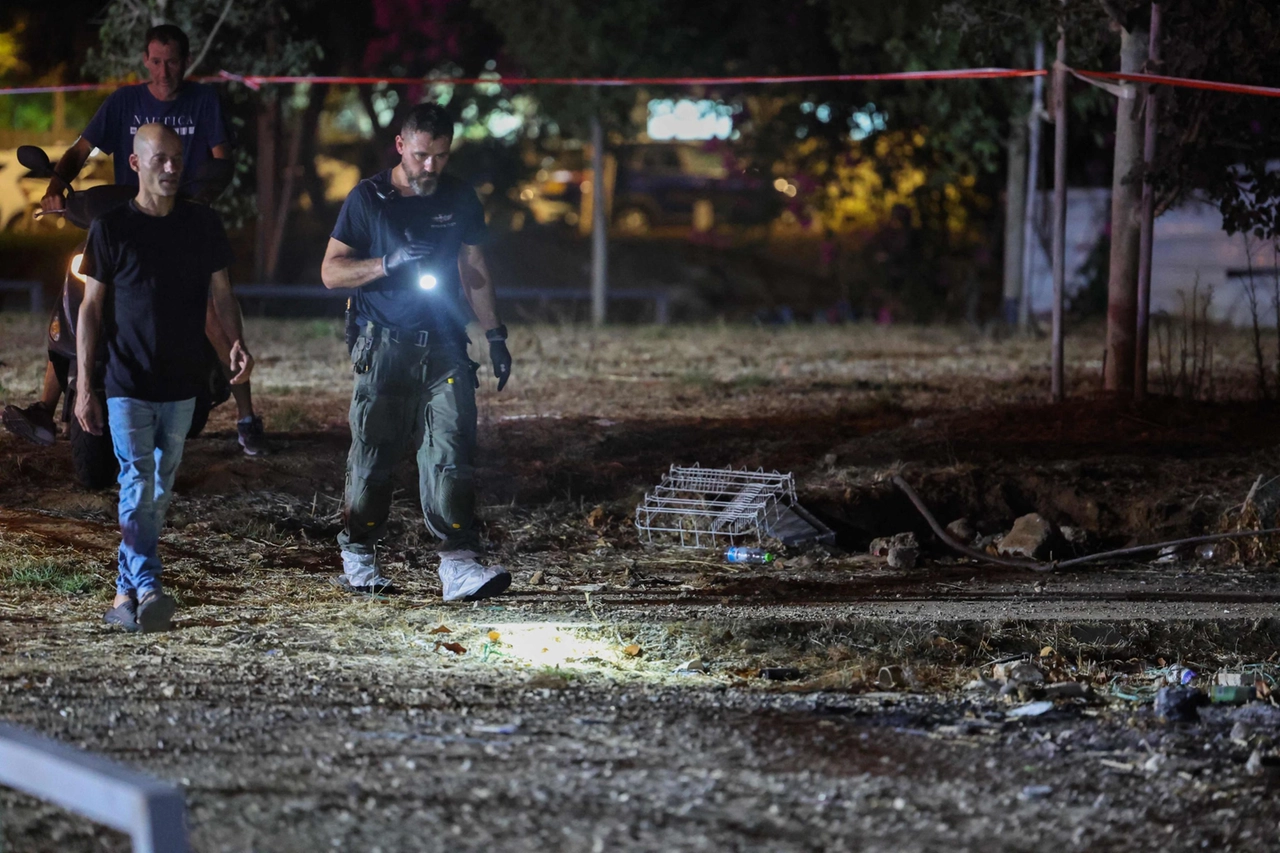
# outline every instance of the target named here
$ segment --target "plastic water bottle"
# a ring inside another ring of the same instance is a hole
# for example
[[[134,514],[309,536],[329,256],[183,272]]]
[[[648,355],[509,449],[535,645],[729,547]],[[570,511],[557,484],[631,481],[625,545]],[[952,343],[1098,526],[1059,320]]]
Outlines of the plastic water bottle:
[[[764,564],[774,561],[775,555],[762,548],[754,547],[735,546],[727,549],[725,553],[725,558],[728,563],[751,564]]]

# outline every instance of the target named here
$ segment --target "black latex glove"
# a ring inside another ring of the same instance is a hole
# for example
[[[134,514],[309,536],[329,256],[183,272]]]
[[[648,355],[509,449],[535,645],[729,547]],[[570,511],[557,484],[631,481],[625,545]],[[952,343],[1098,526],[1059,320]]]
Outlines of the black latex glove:
[[[490,358],[492,362],[494,374],[498,381],[497,391],[502,391],[510,376],[512,364],[512,357],[504,340],[489,341]]]
[[[409,238],[406,242],[393,252],[383,257],[382,261],[385,274],[389,276],[404,267],[430,258],[435,249],[435,245],[431,242]]]

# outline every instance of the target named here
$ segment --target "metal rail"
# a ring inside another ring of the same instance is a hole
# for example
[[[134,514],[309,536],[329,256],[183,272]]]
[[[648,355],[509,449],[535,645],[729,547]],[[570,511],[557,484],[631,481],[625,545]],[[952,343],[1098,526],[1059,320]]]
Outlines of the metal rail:
[[[236,295],[244,298],[265,299],[295,299],[300,300],[323,299],[345,300],[352,294],[350,289],[329,289],[319,285],[244,284],[233,287]],[[511,301],[534,300],[541,302],[564,300],[579,302],[589,302],[592,297],[590,288],[511,288],[497,287],[494,292],[498,299]],[[612,301],[649,301],[653,303],[655,322],[661,326],[670,322],[670,294],[664,290],[633,288],[615,288],[608,291],[608,298]]]
[[[186,827],[184,797],[179,789],[105,759],[15,727],[0,724],[0,783],[56,804],[63,808],[130,835],[134,853],[187,853],[189,849]]]

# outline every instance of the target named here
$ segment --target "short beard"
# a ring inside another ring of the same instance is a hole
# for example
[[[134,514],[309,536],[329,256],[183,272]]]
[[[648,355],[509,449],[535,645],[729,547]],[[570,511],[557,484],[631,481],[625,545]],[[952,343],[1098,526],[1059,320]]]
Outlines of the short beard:
[[[438,184],[438,176],[427,174],[425,172],[409,180],[409,184],[416,194],[420,196],[424,196],[432,194],[435,190]]]

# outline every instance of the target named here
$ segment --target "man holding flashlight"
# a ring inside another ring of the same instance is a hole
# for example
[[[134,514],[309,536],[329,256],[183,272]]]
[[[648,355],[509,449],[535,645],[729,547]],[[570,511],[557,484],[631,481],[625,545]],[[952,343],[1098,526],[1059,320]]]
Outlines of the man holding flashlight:
[[[476,372],[479,366],[468,359],[466,325],[471,312],[485,331],[499,392],[509,379],[512,361],[505,343],[507,334],[497,315],[493,286],[479,246],[487,235],[483,209],[472,187],[442,172],[450,155],[454,121],[436,104],[419,104],[409,112],[395,141],[401,163],[357,185],[344,202],[321,268],[322,281],[329,289],[355,289],[351,302],[359,333],[350,352],[356,377],[349,417],[352,438],[346,476],[343,531],[339,536],[344,572],[334,583],[352,592],[377,593],[391,587],[378,568],[377,545],[384,535],[392,498],[392,471],[410,446],[416,449],[422,508],[427,528],[441,540],[439,573],[444,600],[479,600],[503,593],[512,581],[509,572],[480,561],[480,538],[475,514]]]

